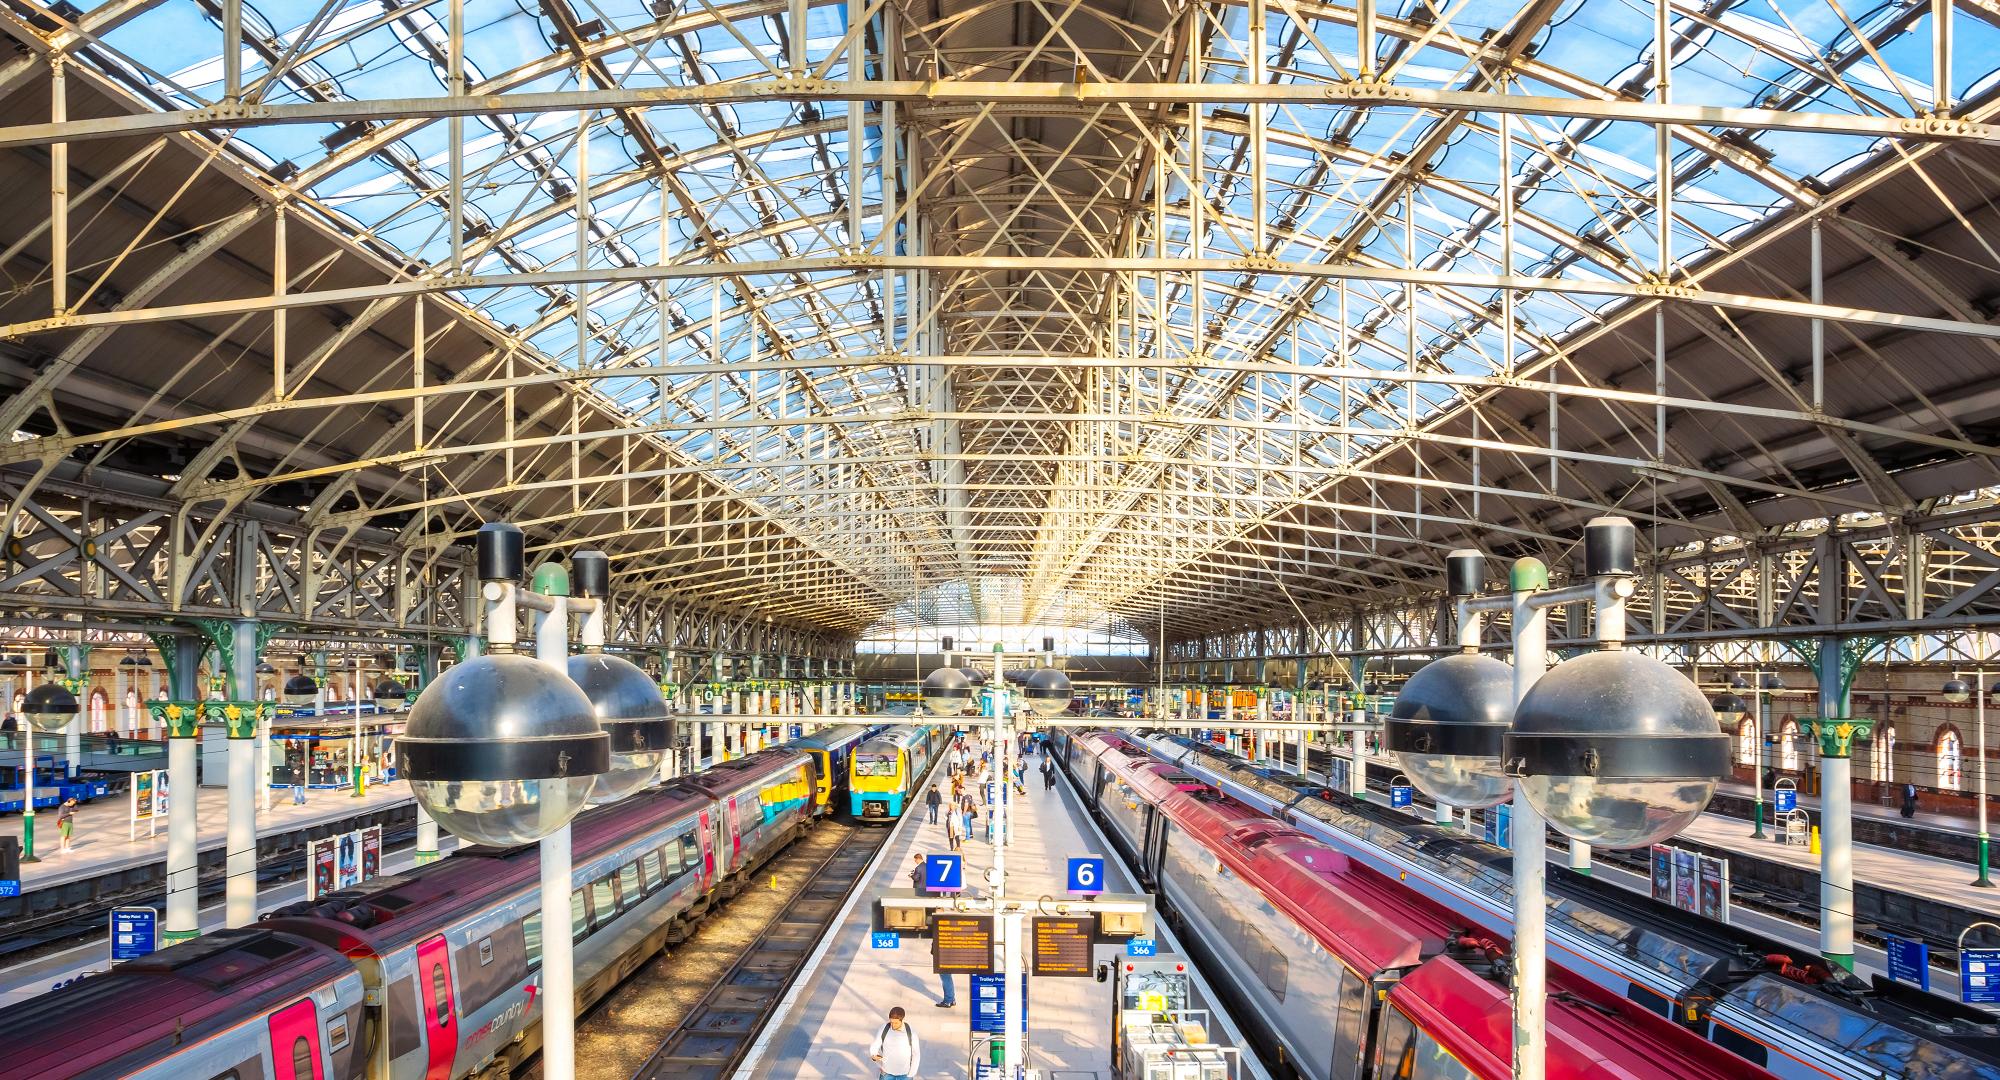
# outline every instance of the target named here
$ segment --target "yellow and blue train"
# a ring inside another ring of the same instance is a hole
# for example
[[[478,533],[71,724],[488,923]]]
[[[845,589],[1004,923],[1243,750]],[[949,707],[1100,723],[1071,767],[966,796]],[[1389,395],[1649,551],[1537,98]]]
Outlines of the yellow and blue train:
[[[848,785],[852,817],[864,820],[894,820],[903,813],[933,761],[953,732],[943,725],[891,726],[874,734],[855,747],[850,758]]]
[[[814,816],[823,816],[834,812],[845,805],[849,782],[850,760],[856,747],[866,740],[872,729],[858,725],[836,725],[790,741],[786,748],[799,750],[810,758],[813,766],[814,800]]]

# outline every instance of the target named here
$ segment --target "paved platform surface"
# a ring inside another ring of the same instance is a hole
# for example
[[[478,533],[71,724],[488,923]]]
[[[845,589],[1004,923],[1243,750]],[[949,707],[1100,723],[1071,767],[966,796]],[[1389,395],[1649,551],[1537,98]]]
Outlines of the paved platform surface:
[[[1853,865],[1855,880],[1887,891],[1914,895],[2000,917],[2000,888],[1979,888],[1969,885],[1977,871],[1963,862],[1858,843],[1853,846]],[[1688,839],[1763,859],[1819,872],[1820,858],[1807,847],[1751,838],[1748,821],[1706,813],[1681,834]]]
[[[24,893],[166,858],[168,824],[164,815],[158,819],[156,833],[149,839],[142,821],[136,840],[129,839],[130,799],[126,794],[79,805],[75,812],[73,849],[67,854],[58,854],[59,834],[53,809],[38,811],[36,818],[36,852],[41,861],[21,867]],[[413,800],[408,783],[393,781],[369,788],[366,796],[354,799],[346,788],[309,790],[304,806],[293,805],[289,789],[273,788],[273,807],[258,814],[259,836],[338,820]],[[201,788],[197,804],[198,850],[220,848],[226,840],[227,790],[219,788]],[[23,818],[15,814],[0,821],[0,836],[22,836]]]
[[[1897,804],[1857,800],[1853,801],[1853,813],[1856,818],[1867,818],[1893,824],[1910,824],[1940,832],[1957,833],[1973,836],[1977,833],[1976,813],[1970,810],[1963,814],[1950,814],[1918,809],[1910,818],[1902,818]],[[1726,781],[1719,785],[1719,792],[1750,800],[1755,797],[1755,790],[1750,784],[1732,781]],[[1821,808],[1819,796],[1801,792],[1798,796],[1798,805],[1817,814]],[[1767,829],[1774,799],[1771,789],[1766,788],[1762,794],[1766,805]],[[1969,772],[1967,794],[1972,791]],[[1711,816],[1728,817],[1711,811]],[[1735,820],[1749,821],[1747,817]],[[1990,804],[1989,817],[1993,816]]]
[[[766,1038],[764,1052],[748,1076],[778,1078],[872,1080],[877,1071],[866,1050],[892,1007],[903,1006],[922,1044],[922,1078],[969,1078],[970,980],[956,977],[957,1008],[937,1008],[940,981],[931,971],[928,940],[907,940],[896,950],[871,949],[872,900],[891,888],[907,888],[913,854],[948,851],[943,825],[929,825],[920,802],[916,819],[887,847],[863,898],[833,932],[836,937],[819,966],[797,990],[795,1006]],[[1090,978],[1030,978],[1030,1061],[1047,1076],[1084,1080],[1110,1077],[1110,988]],[[1014,799],[1015,831],[1007,856],[1009,894],[1063,896],[1067,857],[1096,852],[1097,844],[1059,788],[1045,791],[1035,769],[1041,759],[1030,757],[1029,797]],[[987,818],[983,806],[974,839],[965,843],[966,879],[982,895],[985,871],[993,864],[993,847],[983,839]],[[1108,886],[1113,891],[1134,891],[1112,858]],[[1115,946],[1097,946],[1100,961],[1118,955]]]

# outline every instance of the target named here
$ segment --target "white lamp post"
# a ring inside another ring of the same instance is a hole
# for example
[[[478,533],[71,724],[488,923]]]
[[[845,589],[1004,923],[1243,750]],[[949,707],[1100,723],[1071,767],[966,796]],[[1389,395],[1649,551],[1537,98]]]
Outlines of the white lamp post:
[[[567,576],[545,566],[535,580],[545,593],[526,592],[518,585],[524,565],[524,537],[515,526],[490,522],[478,531],[476,552],[490,651],[452,668],[420,695],[400,743],[403,766],[417,798],[447,830],[470,842],[503,847],[540,840],[541,990],[544,1071],[553,1080],[573,1080],[575,1016],[570,822],[584,807],[599,776],[611,767],[610,738],[599,726],[592,701],[566,673],[568,617],[573,612],[590,616],[603,609],[600,600],[567,598]],[[534,659],[516,652],[520,608],[540,613]]]
[[[1971,885],[1984,888],[1993,888],[1990,872],[1990,842],[1988,828],[1988,766],[1985,735],[1986,671],[1982,668],[1971,672],[1974,681],[1968,685],[1962,672],[1954,672],[1954,678],[1943,685],[1942,696],[1952,703],[1975,702],[1976,751],[1979,766],[1977,780],[1978,848],[1978,877]]]

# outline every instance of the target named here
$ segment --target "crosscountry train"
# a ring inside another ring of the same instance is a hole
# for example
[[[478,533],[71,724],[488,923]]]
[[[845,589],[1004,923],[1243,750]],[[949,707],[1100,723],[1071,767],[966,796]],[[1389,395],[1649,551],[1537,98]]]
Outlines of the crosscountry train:
[[[1382,874],[1158,759],[1125,737],[1093,732],[1055,735],[1056,757],[1121,853],[1151,887],[1234,1010],[1278,1075],[1313,1080],[1502,1080],[1511,1075],[1511,997],[1503,981],[1506,945]],[[1551,1080],[1767,1080],[1769,1073],[1683,1031],[1647,1009],[1559,971],[1551,971],[1546,1061]]]
[[[1982,1011],[1878,977],[1864,982],[1776,940],[1684,912],[1595,878],[1553,865],[1549,873],[1549,963],[1616,993],[1789,1080],[1969,1080],[2000,1077],[2000,1028]],[[1174,767],[1274,815],[1381,873],[1397,875],[1409,888],[1467,921],[1502,935],[1512,934],[1511,853],[1462,832],[1441,828],[1291,774],[1254,767],[1211,746],[1175,735],[1139,739]]]
[[[209,934],[0,1011],[0,1080],[113,1080],[439,1080],[505,1076],[539,1047],[539,954],[543,934],[537,846],[508,849],[465,847],[440,862],[278,910],[250,927]],[[804,752],[774,748],[731,761],[580,815],[575,821],[572,910],[578,1010],[589,1006],[743,882],[814,817],[812,766]]]
[[[920,725],[888,727],[872,735],[856,747],[850,760],[849,791],[852,817],[864,821],[892,821],[900,817],[951,731],[943,726]]]

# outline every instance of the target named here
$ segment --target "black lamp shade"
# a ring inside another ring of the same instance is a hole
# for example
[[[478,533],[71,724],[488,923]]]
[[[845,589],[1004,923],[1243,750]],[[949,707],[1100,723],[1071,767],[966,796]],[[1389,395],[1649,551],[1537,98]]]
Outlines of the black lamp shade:
[[[310,676],[301,673],[288,678],[284,684],[281,693],[288,699],[302,699],[309,700],[316,697],[319,689],[318,683]]]
[[[66,719],[75,717],[78,707],[78,701],[75,695],[59,683],[45,682],[30,689],[23,699],[22,711],[31,717],[49,717],[60,716]]]

